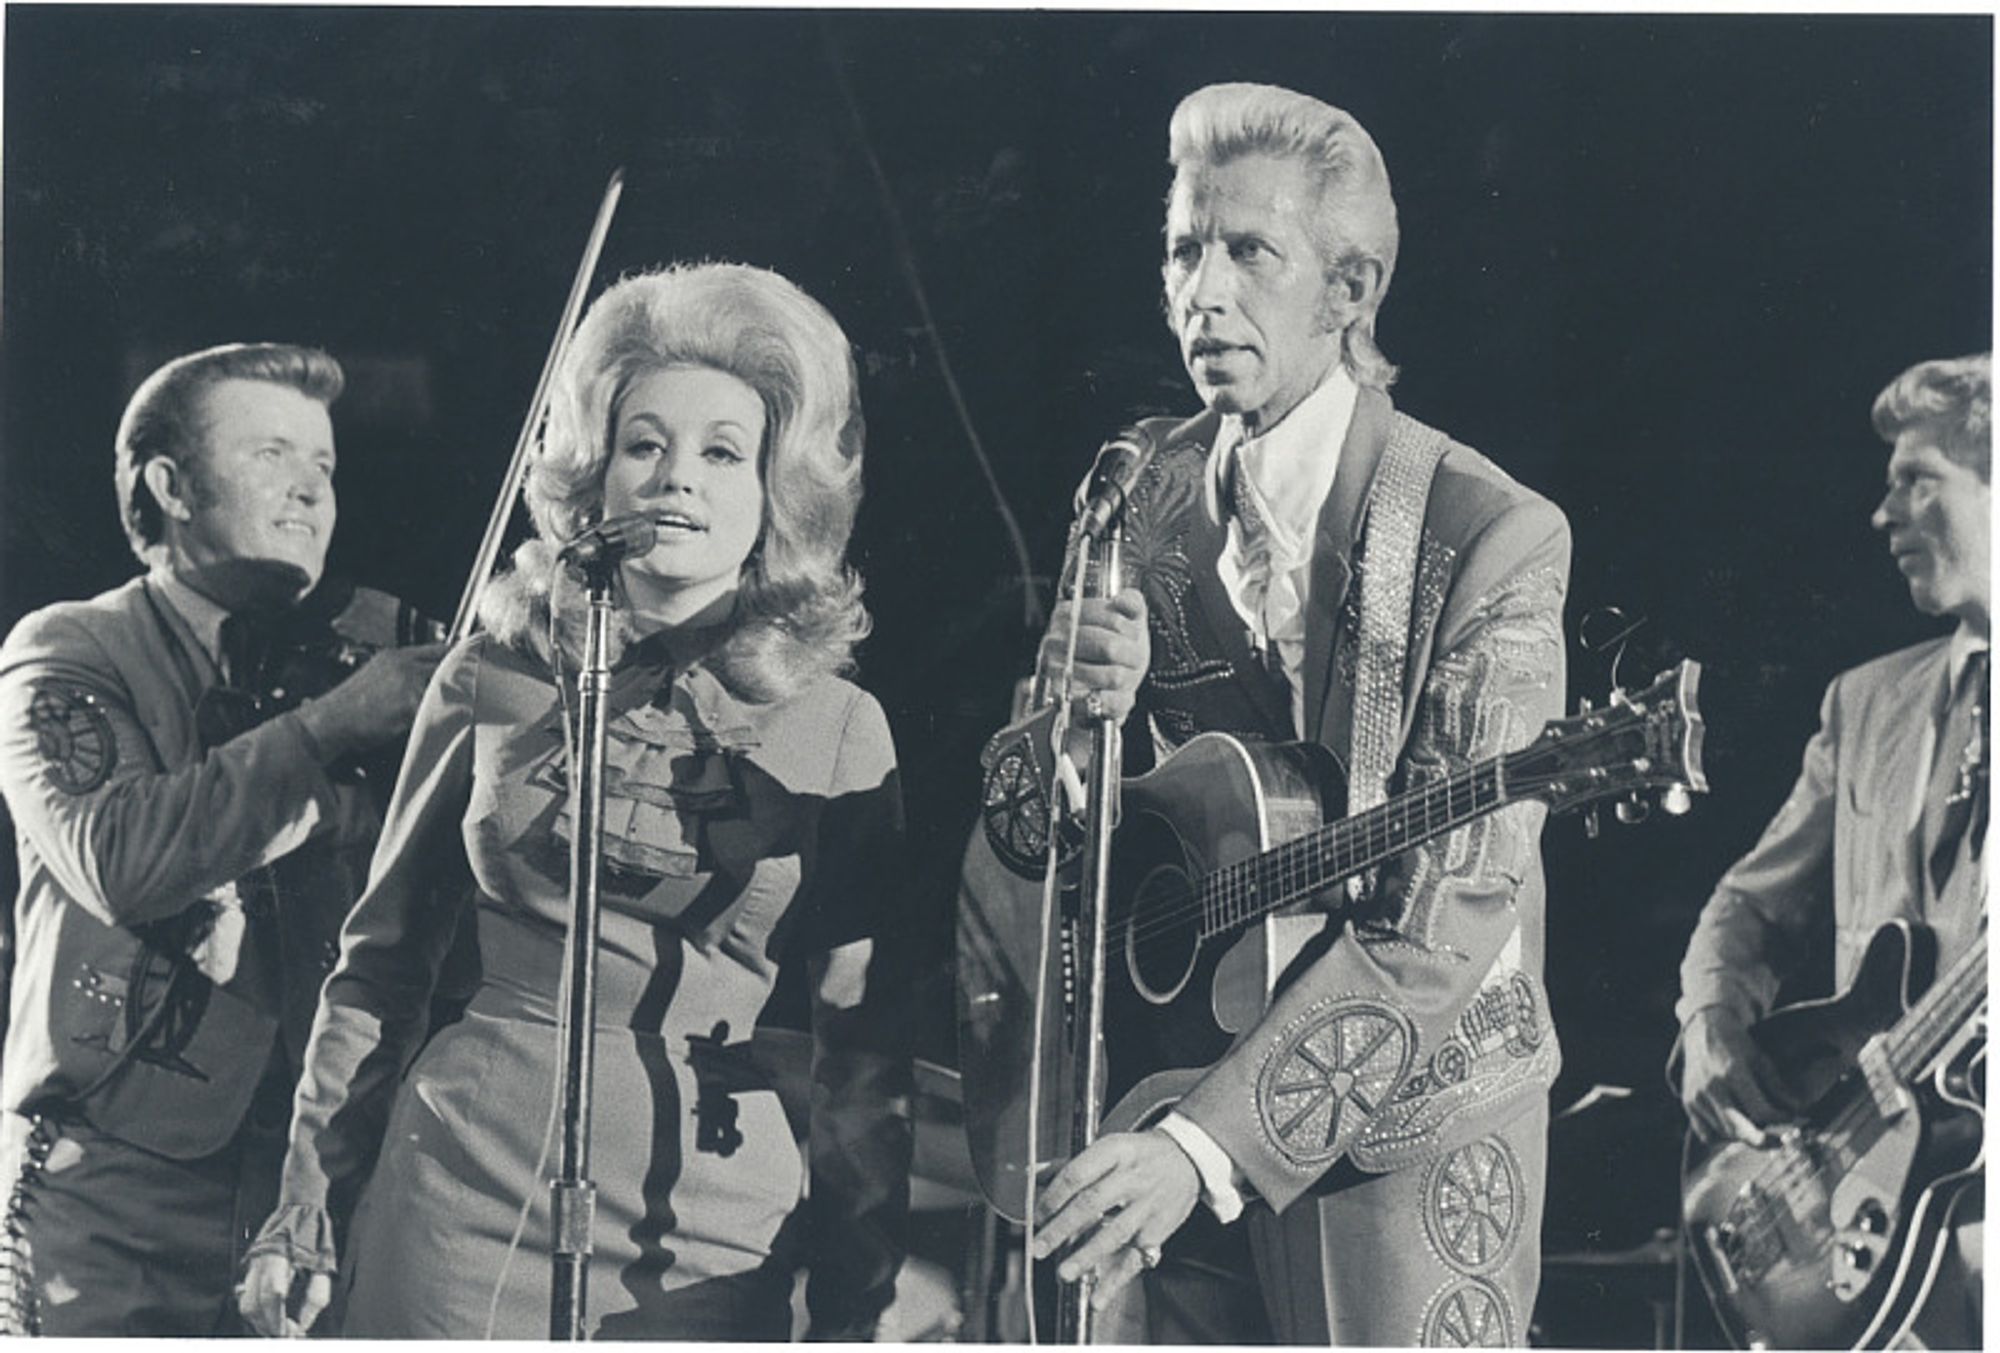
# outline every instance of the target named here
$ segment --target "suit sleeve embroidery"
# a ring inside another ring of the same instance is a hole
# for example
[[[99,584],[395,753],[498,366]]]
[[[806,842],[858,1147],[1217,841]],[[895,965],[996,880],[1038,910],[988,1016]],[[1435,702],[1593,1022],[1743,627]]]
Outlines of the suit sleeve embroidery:
[[[1458,1147],[1494,1113],[1551,1080],[1560,1061],[1538,982],[1523,965],[1523,927],[1540,921],[1517,910],[1523,888],[1535,878],[1542,805],[1526,802],[1490,813],[1386,864],[1345,934],[1280,992],[1262,1030],[1216,1064],[1181,1103],[1181,1110],[1222,1143],[1262,1197],[1283,1208],[1342,1154],[1362,1170],[1383,1171],[1419,1164]],[[1559,517],[1540,511],[1508,515],[1458,551],[1402,758],[1399,788],[1412,788],[1525,744],[1562,709],[1565,648],[1560,623],[1568,548]],[[1364,1018],[1378,1028],[1406,1029],[1406,1043],[1394,1059],[1378,1054],[1364,1068],[1385,1081],[1378,1093],[1349,1063],[1362,1045],[1330,1044],[1336,1023]],[[1307,1052],[1329,1069],[1308,1076]]]
[[[1260,1125],[1276,1150],[1296,1166],[1318,1171],[1345,1152],[1363,1126],[1389,1099],[1410,1068],[1417,1034],[1408,1017],[1387,1003],[1351,995],[1316,1006],[1283,1030],[1264,1065],[1256,1088]]]
[[[40,753],[52,783],[67,795],[88,794],[105,784],[117,762],[117,743],[109,717],[99,706],[96,697],[79,683],[47,679],[36,685],[27,714]]]

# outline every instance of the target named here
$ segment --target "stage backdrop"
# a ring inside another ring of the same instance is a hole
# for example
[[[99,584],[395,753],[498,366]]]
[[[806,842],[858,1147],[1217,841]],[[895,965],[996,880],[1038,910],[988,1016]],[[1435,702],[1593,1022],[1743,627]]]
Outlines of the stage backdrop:
[[[0,622],[131,575],[110,489],[113,426],[136,380],[165,356],[223,340],[272,338],[321,343],[346,362],[336,568],[449,616],[524,411],[601,187],[619,164],[629,185],[598,279],[671,259],[731,258],[776,267],[827,303],[854,341],[869,426],[865,500],[855,548],[877,622],[860,674],[889,710],[905,766],[918,882],[911,921],[929,941],[924,1055],[949,1065],[952,875],[974,808],[977,752],[1026,669],[1075,483],[1104,436],[1137,414],[1193,409],[1158,302],[1166,119],[1180,95],[1214,79],[1274,80],[1347,107],[1381,143],[1399,199],[1403,249],[1380,325],[1402,407],[1480,448],[1566,509],[1575,533],[1571,693],[1604,696],[1612,655],[1573,642],[1604,607],[1636,623],[1619,675],[1638,680],[1679,655],[1705,662],[1712,794],[1689,816],[1585,837],[1575,821],[1550,824],[1550,985],[1568,1056],[1558,1104],[1603,1081],[1635,1095],[1560,1125],[1548,1247],[1621,1249],[1671,1221],[1677,1113],[1661,1084],[1679,951],[1714,877],[1753,839],[1790,784],[1824,684],[1837,669],[1929,634],[1868,524],[1885,457],[1867,422],[1875,391],[1910,362],[1990,346],[1992,32],[1987,17],[1660,17],[247,8],[14,6],[5,15]],[[1621,1342],[1627,1331],[1584,1290],[1543,1323],[1553,1338]]]

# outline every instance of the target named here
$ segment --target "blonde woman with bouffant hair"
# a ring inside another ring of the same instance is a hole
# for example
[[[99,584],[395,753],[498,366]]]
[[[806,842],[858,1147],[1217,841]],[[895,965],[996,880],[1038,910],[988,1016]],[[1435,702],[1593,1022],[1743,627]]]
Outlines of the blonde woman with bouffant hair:
[[[772,697],[817,674],[849,670],[853,648],[869,630],[859,579],[843,558],[861,495],[863,423],[848,340],[825,309],[781,275],[742,264],[681,265],[625,278],[599,298],[575,336],[552,390],[547,428],[527,479],[524,495],[539,536],[518,553],[513,574],[489,590],[481,614],[490,628],[508,642],[534,641],[546,620],[550,588],[559,585],[554,549],[601,517],[613,414],[622,394],[639,374],[675,366],[705,366],[732,374],[756,391],[765,408],[764,522],[757,546],[745,562],[731,640],[716,658],[726,677],[745,691]]]
[[[609,677],[591,1173],[597,1188],[591,1233],[591,1337],[788,1340],[793,1274],[803,1267],[813,1336],[866,1339],[889,1301],[902,1253],[910,1149],[907,990],[900,935],[903,823],[894,749],[880,705],[842,676],[867,628],[859,580],[844,558],[860,495],[862,424],[847,341],[827,311],[774,272],[706,263],[626,277],[594,303],[563,362],[525,494],[538,532],[482,606],[488,628],[447,655],[420,711],[365,894],[347,921],[339,963],[326,982],[297,1098],[280,1204],[252,1248],[241,1309],[265,1335],[304,1333],[344,1286],[341,1333],[356,1337],[541,1338],[548,1332],[550,1159],[569,902],[576,663],[584,595],[557,552],[594,522],[637,514],[654,524],[653,543],[615,563],[616,638]],[[800,970],[811,998],[812,1052],[791,1087],[803,1141],[749,1037],[784,968]],[[430,1033],[431,992],[469,949],[479,978],[463,1019]]]

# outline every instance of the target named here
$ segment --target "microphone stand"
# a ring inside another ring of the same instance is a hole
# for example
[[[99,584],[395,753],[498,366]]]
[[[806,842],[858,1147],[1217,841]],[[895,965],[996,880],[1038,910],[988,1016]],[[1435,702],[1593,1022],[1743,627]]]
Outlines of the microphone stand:
[[[592,1095],[606,728],[605,704],[609,686],[608,646],[616,556],[583,565],[588,601],[584,656],[578,679],[578,762],[572,777],[571,920],[561,1085],[561,1119],[557,1177],[551,1181],[552,1273],[550,1340],[583,1340],[596,1189],[588,1174]]]
[[[1078,983],[1071,1035],[1076,1081],[1070,1141],[1072,1158],[1098,1137],[1104,1097],[1103,1000],[1111,837],[1115,826],[1122,760],[1122,742],[1119,722],[1091,701],[1086,709],[1091,745],[1077,920]],[[1085,596],[1110,598],[1121,589],[1122,500],[1120,509],[1097,539],[1080,530],[1077,534],[1077,567],[1083,570]],[[1057,1343],[1091,1343],[1091,1280],[1087,1277],[1064,1289],[1058,1308]]]

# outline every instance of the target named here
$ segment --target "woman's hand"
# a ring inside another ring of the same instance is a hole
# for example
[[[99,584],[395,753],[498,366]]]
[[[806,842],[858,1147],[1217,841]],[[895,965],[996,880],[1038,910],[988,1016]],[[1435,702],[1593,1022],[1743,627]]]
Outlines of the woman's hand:
[[[239,1312],[257,1333],[266,1337],[304,1338],[328,1303],[331,1295],[331,1275],[314,1272],[300,1274],[282,1253],[265,1252],[253,1255],[247,1263],[245,1277],[237,1289]],[[303,1289],[294,1302],[292,1291],[300,1276],[304,1278]]]

